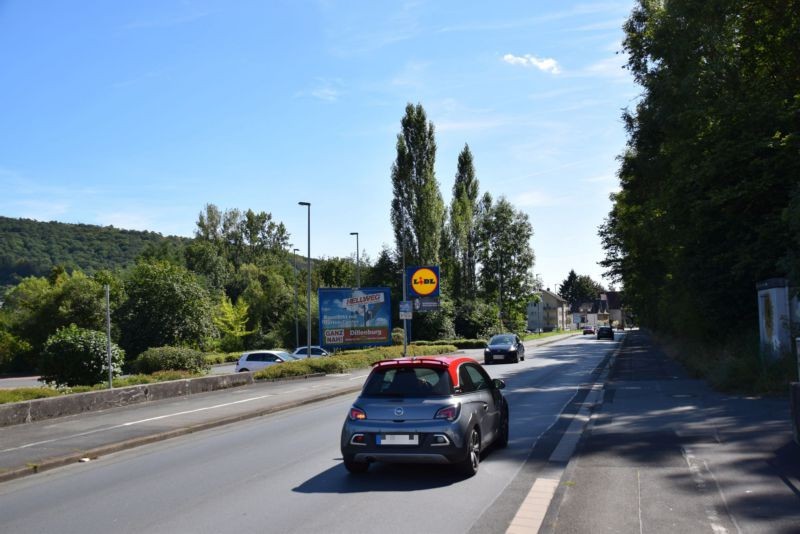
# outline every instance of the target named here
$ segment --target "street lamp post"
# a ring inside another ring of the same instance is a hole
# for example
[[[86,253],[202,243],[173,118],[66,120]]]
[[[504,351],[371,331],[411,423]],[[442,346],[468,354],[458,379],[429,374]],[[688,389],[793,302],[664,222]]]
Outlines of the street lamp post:
[[[298,253],[300,249],[294,248],[293,251],[293,256],[294,278],[294,287],[295,305],[294,309],[295,315],[295,327],[296,339],[295,348],[298,348],[299,344],[299,334],[298,311],[298,302],[297,279],[297,274],[298,270],[296,264],[297,251]]]
[[[307,207],[307,229],[307,275],[308,279],[307,288],[307,349],[307,358],[310,358],[311,354],[311,315],[310,311],[311,307],[311,270],[310,247],[310,211],[311,203],[307,202],[298,202],[298,205],[305,206]]]
[[[360,270],[359,247],[359,232],[351,232],[350,235],[356,235],[356,252],[357,260],[356,283],[356,288],[361,288],[360,279]]]

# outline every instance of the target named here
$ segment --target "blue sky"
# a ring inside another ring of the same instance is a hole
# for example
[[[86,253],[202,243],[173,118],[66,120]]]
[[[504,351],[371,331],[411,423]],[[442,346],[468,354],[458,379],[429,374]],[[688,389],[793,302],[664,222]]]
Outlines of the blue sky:
[[[359,232],[360,248],[374,260],[384,244],[392,246],[390,169],[406,103],[421,103],[436,128],[436,174],[445,202],[449,205],[459,151],[469,143],[482,192],[505,197],[531,217],[536,272],[549,287],[557,287],[571,269],[600,281],[602,250],[596,230],[611,207],[608,194],[618,189],[616,158],[626,146],[621,110],[633,106],[640,91],[623,68],[622,27],[634,1],[347,1],[343,0],[78,2],[5,0],[0,5],[0,216],[104,225],[191,237],[204,204],[268,212],[286,225],[297,248],[306,253],[306,209],[296,202],[311,201],[311,254],[315,257],[350,256],[356,248],[352,232]]]

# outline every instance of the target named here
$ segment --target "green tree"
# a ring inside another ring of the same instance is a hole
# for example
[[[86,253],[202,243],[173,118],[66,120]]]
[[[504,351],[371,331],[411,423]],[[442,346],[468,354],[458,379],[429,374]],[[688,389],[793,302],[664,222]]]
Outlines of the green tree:
[[[778,2],[674,1],[666,2],[640,1],[625,25],[626,38],[623,45],[629,57],[628,68],[644,91],[634,110],[624,114],[629,140],[619,170],[621,191],[613,196],[614,207],[599,231],[607,254],[603,264],[613,278],[624,283],[626,299],[644,325],[693,337],[720,336],[720,327],[736,332],[756,324],[757,305],[752,292],[757,281],[786,274],[787,244],[793,239],[785,215],[800,174],[800,127],[797,118],[800,108],[800,4],[795,0]]]
[[[255,332],[255,330],[249,331],[247,329],[249,307],[243,298],[239,298],[234,304],[226,295],[222,295],[212,318],[214,323],[221,335],[221,349],[227,352],[234,352],[243,348],[243,338],[246,336]]]
[[[453,187],[453,193],[449,215],[452,249],[455,261],[455,271],[452,275],[453,294],[456,299],[467,298],[475,298],[477,286],[476,274],[477,270],[476,250],[477,234],[479,183],[474,169],[473,156],[467,144],[458,156],[457,170]]]
[[[141,263],[134,267],[125,280],[127,299],[115,314],[121,329],[121,344],[129,355],[136,356],[148,348],[166,346],[201,346],[214,332],[211,312],[213,307],[208,293],[196,276],[183,268],[167,262]]]
[[[488,192],[482,199],[481,217],[478,231],[479,243],[477,258],[480,264],[480,272],[479,277],[484,298],[497,301],[502,323],[506,328],[523,329],[526,315],[527,303],[533,299],[534,279],[531,272],[535,259],[530,243],[533,233],[533,229],[526,214],[519,212],[502,196],[495,204]]]
[[[429,122],[422,105],[413,106],[410,102],[406,107],[405,114],[401,122],[402,130],[397,136],[396,159],[392,166],[391,177],[393,189],[393,199],[391,205],[391,221],[393,226],[397,251],[405,248],[407,264],[438,264],[441,238],[445,212],[444,205],[434,171],[436,148],[433,123]]]
[[[577,275],[574,270],[571,270],[567,277],[559,287],[559,294],[572,306],[580,305],[585,302],[592,302],[600,298],[600,294],[606,290],[600,283],[596,282],[590,277],[586,275]]]
[[[41,375],[40,380],[62,386],[93,385],[107,380],[109,372],[107,348],[107,338],[105,333],[79,328],[73,324],[56,331],[46,342],[42,351],[39,370]],[[111,356],[112,376],[120,376],[125,353],[117,345],[111,343]]]

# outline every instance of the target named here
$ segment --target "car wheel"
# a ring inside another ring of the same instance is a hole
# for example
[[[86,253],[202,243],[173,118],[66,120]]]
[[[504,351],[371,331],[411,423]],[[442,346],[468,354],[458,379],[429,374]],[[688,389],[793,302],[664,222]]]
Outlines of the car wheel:
[[[248,372],[248,369],[244,368],[242,369],[240,369],[239,372]]]
[[[498,436],[496,440],[495,444],[497,448],[506,448],[508,444],[509,440],[509,419],[508,406],[506,402],[504,402],[504,408],[502,413],[500,426]]]
[[[346,456],[343,460],[344,465],[348,472],[354,474],[358,474],[365,473],[369,467],[369,463],[365,462],[357,462]]]
[[[470,433],[469,439],[465,442],[466,448],[466,458],[457,466],[459,471],[466,476],[474,476],[478,471],[480,460],[481,445],[480,444],[480,434],[477,428],[474,426]]]
[[[515,355],[512,360],[513,363],[519,363],[520,359],[518,355]]]
[[[490,365],[491,363],[491,361],[489,360],[485,360],[484,363],[484,365]]]

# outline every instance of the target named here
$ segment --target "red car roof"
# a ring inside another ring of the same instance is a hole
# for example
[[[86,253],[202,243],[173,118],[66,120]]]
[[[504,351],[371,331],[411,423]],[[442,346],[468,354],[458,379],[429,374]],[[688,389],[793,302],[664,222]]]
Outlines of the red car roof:
[[[468,362],[477,364],[478,362],[472,358],[464,356],[447,355],[445,356],[435,356],[415,357],[384,360],[379,361],[372,364],[373,368],[384,367],[416,366],[425,367],[438,367],[443,366],[447,368],[453,387],[458,387],[459,383],[458,370],[461,364]]]

